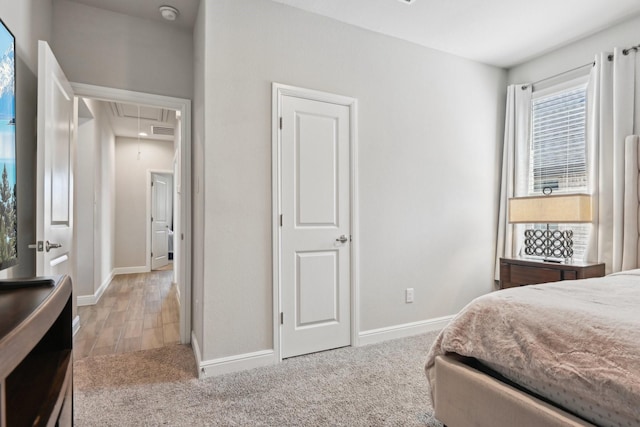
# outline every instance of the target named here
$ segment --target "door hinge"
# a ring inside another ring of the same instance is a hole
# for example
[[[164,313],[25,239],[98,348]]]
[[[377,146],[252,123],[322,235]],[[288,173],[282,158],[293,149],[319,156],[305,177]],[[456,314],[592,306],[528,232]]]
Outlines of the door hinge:
[[[153,258],[153,252],[151,252],[151,258]]]
[[[283,120],[281,116],[279,119],[279,128],[282,129],[283,127]]]
[[[152,218],[151,216],[151,222],[155,221],[154,220],[153,216]]]
[[[283,225],[283,216],[281,213],[280,218],[280,227],[284,226]]]
[[[185,234],[181,233],[181,240],[184,240],[184,235]]]
[[[284,321],[284,314],[282,311],[280,314],[280,324],[283,325]]]
[[[352,242],[352,235],[349,236],[349,241]]]
[[[151,182],[151,187],[155,186],[154,185],[154,183],[152,180]]]

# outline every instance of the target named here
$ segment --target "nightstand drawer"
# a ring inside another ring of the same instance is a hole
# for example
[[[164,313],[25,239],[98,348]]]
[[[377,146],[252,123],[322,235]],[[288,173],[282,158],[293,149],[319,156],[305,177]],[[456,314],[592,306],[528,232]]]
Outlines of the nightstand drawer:
[[[544,268],[526,267],[527,266],[511,265],[511,282],[512,286],[535,284],[559,281],[563,279],[562,275],[562,271]]]
[[[573,264],[561,263],[551,263],[538,260],[534,260],[518,258],[500,258],[500,289],[522,286],[532,284],[582,279],[596,277],[601,277],[605,275],[605,263],[600,263],[577,262]]]

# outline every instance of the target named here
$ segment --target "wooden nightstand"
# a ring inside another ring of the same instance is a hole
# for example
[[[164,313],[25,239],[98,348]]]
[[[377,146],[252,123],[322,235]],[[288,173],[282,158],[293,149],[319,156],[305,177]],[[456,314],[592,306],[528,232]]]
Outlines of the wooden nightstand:
[[[538,260],[514,258],[500,258],[500,289],[527,285],[566,280],[572,280],[597,277],[601,277],[605,275],[605,263],[584,263],[560,264]]]

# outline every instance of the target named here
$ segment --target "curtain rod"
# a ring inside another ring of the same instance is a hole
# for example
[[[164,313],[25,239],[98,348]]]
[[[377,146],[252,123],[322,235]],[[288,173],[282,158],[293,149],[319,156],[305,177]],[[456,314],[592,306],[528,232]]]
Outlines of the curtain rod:
[[[529,84],[522,85],[521,88],[522,90],[526,90],[529,86],[533,87],[535,85],[539,84],[548,80],[550,80],[563,75],[568,74],[586,67],[595,65],[595,61],[593,61],[574,68],[545,78],[534,82]]]
[[[623,55],[628,55],[631,50],[632,50],[637,52],[640,48],[640,43],[639,45],[633,46],[622,50]],[[610,61],[612,61],[614,57],[614,54],[609,54],[607,58]]]
[[[551,76],[537,81],[529,84],[522,85],[520,89],[525,90],[530,86],[532,87],[535,85],[548,80],[576,71],[589,66],[595,66],[595,61],[588,63],[580,66]],[[638,52],[640,49],[640,44],[639,44],[622,50],[623,55],[628,55],[631,50]],[[609,62],[613,60],[614,56],[613,54],[609,54],[607,58],[608,58]]]

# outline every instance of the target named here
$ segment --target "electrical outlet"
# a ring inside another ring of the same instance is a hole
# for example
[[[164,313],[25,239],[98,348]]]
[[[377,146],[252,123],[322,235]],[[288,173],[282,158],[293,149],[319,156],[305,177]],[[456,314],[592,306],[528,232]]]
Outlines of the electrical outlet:
[[[414,301],[414,288],[407,288],[405,291],[405,302],[408,303],[413,303]]]

